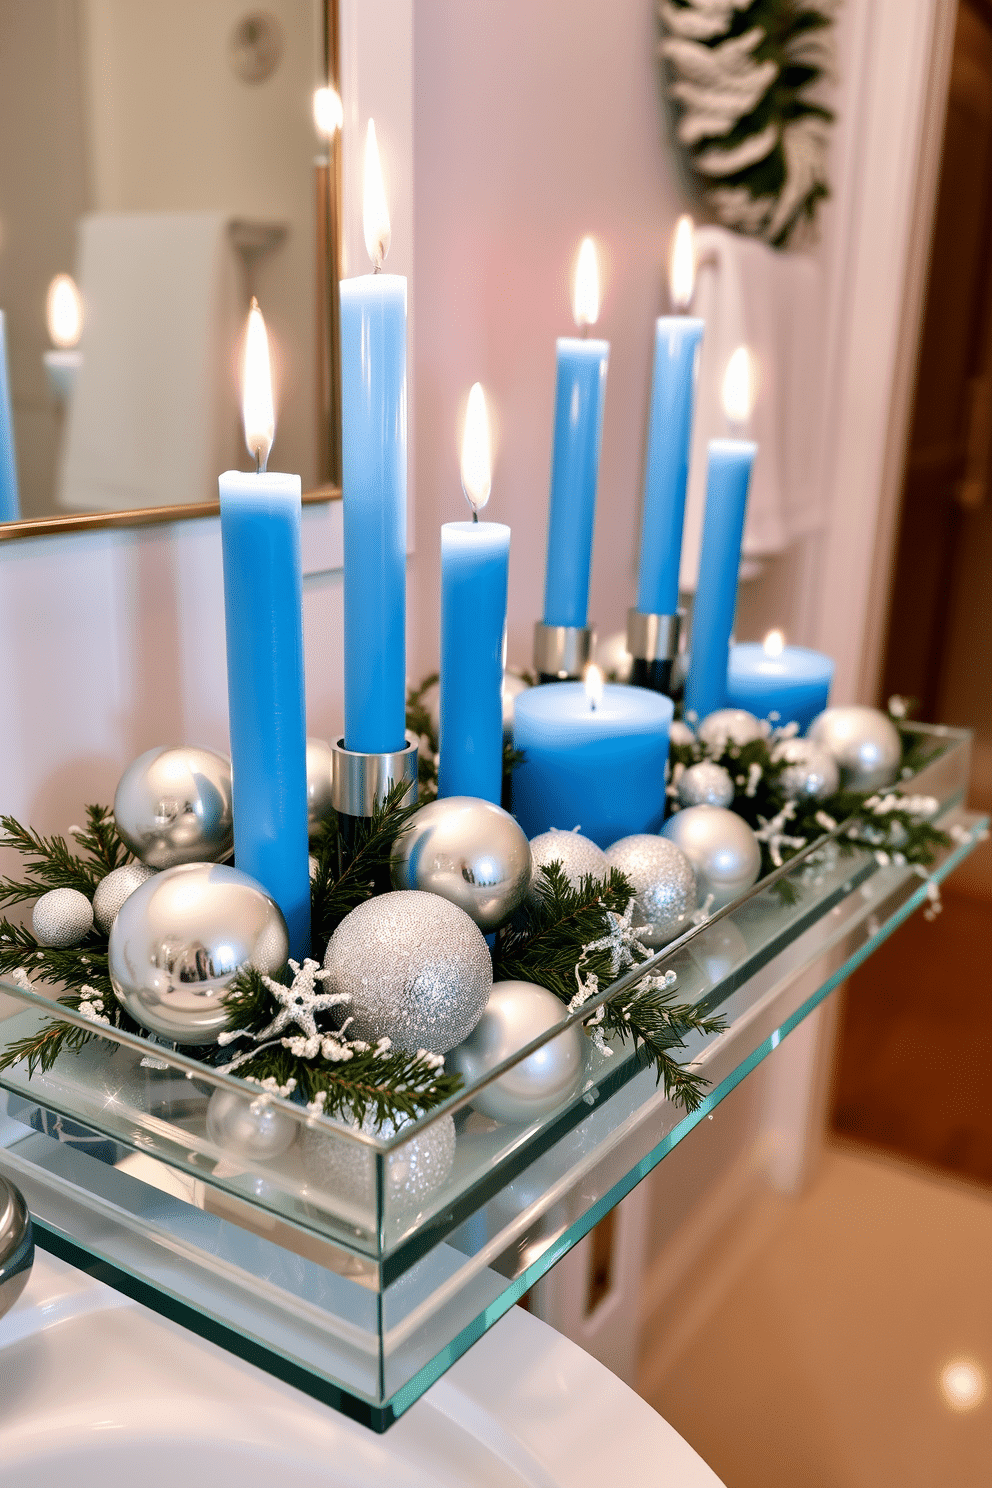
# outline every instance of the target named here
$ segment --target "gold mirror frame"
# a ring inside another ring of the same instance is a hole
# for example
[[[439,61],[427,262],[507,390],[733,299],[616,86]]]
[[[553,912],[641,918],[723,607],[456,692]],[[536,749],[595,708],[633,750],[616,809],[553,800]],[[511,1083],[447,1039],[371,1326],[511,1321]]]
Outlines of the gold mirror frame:
[[[315,167],[316,213],[317,402],[318,486],[303,493],[302,500],[307,505],[341,498],[340,300],[337,293],[341,248],[342,147],[340,129],[328,143],[326,159],[318,157]],[[0,524],[0,542],[112,527],[132,527],[180,522],[219,514],[219,500],[127,510],[38,517]],[[338,0],[323,0],[321,59],[327,85],[340,91]]]

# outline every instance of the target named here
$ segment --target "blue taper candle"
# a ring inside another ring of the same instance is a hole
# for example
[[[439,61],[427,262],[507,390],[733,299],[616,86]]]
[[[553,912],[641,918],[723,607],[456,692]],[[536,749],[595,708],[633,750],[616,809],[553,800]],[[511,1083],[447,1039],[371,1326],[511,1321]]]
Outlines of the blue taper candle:
[[[17,521],[20,517],[19,494],[10,385],[5,313],[0,309],[0,522]]]

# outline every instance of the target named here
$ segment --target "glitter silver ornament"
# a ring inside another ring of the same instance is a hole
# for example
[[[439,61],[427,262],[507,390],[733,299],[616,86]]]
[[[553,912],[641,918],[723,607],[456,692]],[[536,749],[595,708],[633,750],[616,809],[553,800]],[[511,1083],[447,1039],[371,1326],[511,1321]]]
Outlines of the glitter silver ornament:
[[[683,720],[674,720],[669,729],[669,737],[670,745],[683,746],[689,746],[695,742],[696,736],[693,730]]]
[[[531,839],[530,844],[532,871],[528,900],[536,903],[548,885],[541,869],[554,861],[560,862],[570,885],[575,889],[579,888],[583,877],[590,875],[598,879],[605,877],[608,871],[607,856],[596,843],[576,832],[552,829]]]
[[[844,785],[855,790],[872,790],[890,783],[897,778],[902,755],[899,734],[889,718],[877,709],[861,706],[830,707],[815,718],[807,730],[807,738],[828,752],[839,765]]]
[[[32,914],[32,926],[35,937],[41,945],[56,948],[68,948],[79,944],[93,927],[94,911],[90,900],[80,891],[70,888],[58,888],[45,893],[35,903]]]
[[[206,863],[181,865],[155,875],[125,899],[109,935],[109,971],[115,993],[130,1015],[142,1026],[163,1039],[183,1044],[212,1044],[227,1024],[226,996],[240,968],[250,966],[269,976],[281,970],[288,957],[288,934],[281,911],[261,886],[247,875],[231,867]]]
[[[412,1219],[446,1180],[454,1161],[456,1138],[453,1118],[446,1115],[440,1117],[389,1155],[386,1162],[385,1206],[390,1218]],[[368,1147],[322,1130],[317,1126],[305,1130],[302,1137],[302,1165],[307,1181],[332,1198],[338,1196],[369,1209],[374,1208],[376,1196],[375,1155]],[[400,1130],[390,1118],[376,1124],[372,1111],[367,1113],[360,1130],[389,1140]]]
[[[119,834],[136,858],[154,869],[163,869],[190,862],[217,862],[229,856],[233,848],[233,819],[231,765],[226,757],[212,750],[191,746],[155,747],[136,758],[120,778],[114,799],[114,815]]]
[[[492,962],[482,932],[465,912],[440,895],[414,890],[386,893],[363,902],[340,922],[328,945],[323,965],[331,974],[324,988],[351,996],[349,1036],[374,1042],[385,1035],[401,1050],[445,1053],[466,1038],[480,1017],[492,986]]]
[[[733,780],[726,769],[712,761],[702,761],[686,768],[679,778],[677,787],[679,803],[684,807],[706,804],[721,807],[729,807],[734,798],[735,792]]]
[[[715,711],[709,715],[698,725],[698,738],[714,753],[723,753],[730,744],[741,746],[767,735],[767,726],[746,710],[728,708]]]
[[[697,906],[697,886],[693,867],[685,853],[673,842],[662,836],[651,834],[637,834],[620,840],[607,850],[608,864],[622,871],[630,880],[636,892],[633,920],[638,936],[644,944],[653,948],[660,947],[689,928],[690,918]]]
[[[226,1089],[216,1089],[209,1100],[206,1115],[207,1132],[213,1142],[231,1156],[247,1159],[265,1160],[276,1158],[287,1151],[296,1138],[298,1123],[276,1107],[261,1093],[249,1097]]]
[[[724,808],[702,805],[680,810],[664,824],[663,835],[680,847],[691,863],[695,874],[699,904],[704,907],[710,897],[709,912],[713,912],[729,903],[756,882],[761,869],[761,849],[753,830],[738,814]]]
[[[467,913],[484,932],[495,930],[518,908],[527,894],[531,877],[531,851],[526,837],[516,820],[501,808],[485,800],[466,796],[453,796],[433,801],[418,810],[395,842],[390,870],[394,889],[421,890],[441,896]]]
[[[489,1070],[562,1021],[566,1011],[561,1001],[545,988],[522,981],[494,982],[486,1009],[469,1038],[452,1051],[446,1060],[448,1067],[461,1075],[467,1087],[476,1084]],[[576,1090],[585,1068],[585,1038],[577,1024],[559,1034],[471,1098],[472,1108],[496,1121],[511,1124],[528,1122],[545,1116],[562,1104]]]
[[[504,737],[511,738],[513,729],[515,699],[523,692],[529,689],[530,683],[522,675],[508,668],[504,673],[501,692],[502,704],[502,722]]]
[[[627,648],[627,631],[618,631],[603,639],[596,647],[596,661],[606,679],[624,683],[629,681],[633,665],[633,658]]]
[[[779,775],[779,784],[785,797],[790,800],[803,798],[822,799],[836,793],[840,782],[839,766],[828,752],[809,738],[792,738],[779,741],[772,750],[772,761],[787,761],[787,767]]]
[[[332,769],[333,755],[330,745],[322,739],[308,737],[306,743],[306,760],[308,827],[311,838],[318,833],[332,810]]]
[[[152,876],[155,870],[141,863],[128,863],[106,875],[98,884],[93,899],[93,916],[98,926],[105,934],[109,934],[121,906],[131,893]]]

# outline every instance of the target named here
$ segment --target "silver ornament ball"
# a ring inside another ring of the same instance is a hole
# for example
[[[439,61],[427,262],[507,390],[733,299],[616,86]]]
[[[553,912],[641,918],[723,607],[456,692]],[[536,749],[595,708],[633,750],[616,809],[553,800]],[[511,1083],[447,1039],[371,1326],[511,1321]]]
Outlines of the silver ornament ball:
[[[423,1208],[426,1201],[443,1185],[454,1163],[456,1137],[453,1118],[444,1114],[393,1152],[386,1159],[385,1203],[388,1215],[395,1219],[410,1220]],[[338,1196],[372,1210],[376,1200],[375,1155],[368,1147],[314,1127],[305,1130],[302,1137],[302,1166],[308,1182],[324,1192],[332,1202]],[[390,1118],[377,1125],[372,1112],[367,1113],[360,1130],[389,1140],[400,1130]]]
[[[280,1156],[290,1148],[297,1134],[297,1122],[275,1107],[261,1092],[255,1096],[246,1096],[224,1089],[215,1089],[208,1103],[206,1117],[207,1132],[213,1142],[231,1156],[244,1159],[267,1160]]]
[[[333,755],[329,744],[322,739],[308,737],[306,743],[306,760],[308,831],[311,837],[317,835],[332,810],[332,791],[331,778]]]
[[[710,897],[709,912],[714,912],[731,902],[756,882],[761,868],[761,849],[753,830],[738,814],[724,808],[702,805],[680,810],[664,824],[663,835],[680,847],[691,863],[695,874],[699,904],[704,907]]]
[[[98,927],[108,936],[121,907],[130,894],[153,875],[155,870],[141,863],[128,863],[107,874],[98,884],[93,899],[93,914]]]
[[[522,981],[494,982],[486,1008],[471,1035],[448,1055],[447,1065],[471,1088],[497,1065],[528,1043],[561,1023],[566,1011],[561,1001],[545,988]],[[473,1096],[470,1105],[480,1113],[504,1124],[526,1123],[548,1115],[572,1095],[579,1084],[585,1067],[585,1038],[578,1025],[572,1025]]]
[[[730,918],[726,918],[705,929],[688,944],[689,955],[699,970],[709,982],[715,985],[741,964],[747,955],[748,949],[747,943],[740,931]]]
[[[609,872],[606,854],[596,843],[576,832],[552,829],[531,839],[530,844],[532,871],[528,900],[536,904],[547,887],[547,881],[541,870],[553,862],[560,862],[570,885],[574,890],[579,888],[583,877],[588,875],[601,880]]]
[[[633,665],[633,658],[627,648],[627,636],[625,631],[618,631],[603,639],[596,647],[596,661],[606,679],[624,683],[629,681]]]
[[[677,788],[680,806],[709,805],[728,808],[734,799],[735,791],[733,780],[726,769],[712,761],[702,761],[686,768],[679,778]]]
[[[289,949],[287,927],[278,906],[257,882],[235,868],[207,863],[181,865],[155,875],[124,900],[109,936],[109,973],[118,1000],[139,1024],[164,1040],[193,1045],[214,1043],[227,1024],[226,997],[240,969],[251,966],[263,974],[273,975],[285,965]]]
[[[452,796],[430,802],[414,814],[394,845],[391,866],[392,885],[396,890],[421,890],[442,897],[465,911],[485,933],[496,929],[517,909],[527,895],[531,878],[531,851],[526,837],[516,820],[499,806],[474,797]]]
[[[840,781],[840,770],[832,755],[808,738],[792,738],[777,742],[772,751],[772,760],[786,762],[786,767],[779,776],[779,784],[786,799],[823,799],[837,792]]]
[[[767,728],[758,718],[745,710],[728,708],[715,711],[709,715],[698,725],[698,737],[713,754],[721,754],[731,745],[741,746],[766,736]]]
[[[54,948],[70,948],[80,943],[92,929],[94,917],[93,907],[89,899],[80,891],[70,888],[58,888],[45,893],[35,903],[32,914],[32,926],[35,937],[41,945]]]
[[[519,672],[507,669],[504,674],[501,693],[502,705],[502,720],[504,738],[512,737],[514,719],[515,699],[531,685]]]
[[[669,729],[669,741],[671,746],[690,746],[695,742],[696,736],[691,727],[681,720],[674,720]]]
[[[156,870],[192,862],[217,862],[229,856],[233,848],[233,819],[231,761],[212,750],[191,746],[151,748],[132,762],[118,783],[113,807],[118,833],[136,858]]]
[[[412,890],[381,894],[360,904],[339,924],[328,944],[323,967],[330,972],[327,990],[350,994],[348,1036],[373,1042],[387,1036],[397,1048],[413,1052],[423,1048],[442,1055],[468,1036],[484,1009],[492,984],[492,965],[488,947],[480,929],[466,913],[446,899],[432,893]]]
[[[815,718],[807,730],[807,738],[830,754],[839,766],[844,785],[853,790],[872,790],[891,783],[898,777],[902,755],[900,738],[897,730],[889,718],[879,710],[863,706],[830,707]]]
[[[633,922],[641,941],[653,948],[660,947],[689,928],[690,918],[697,906],[697,886],[693,866],[681,848],[665,837],[652,834],[636,834],[620,840],[609,848],[606,855],[609,866],[617,868],[628,877],[636,893]]]

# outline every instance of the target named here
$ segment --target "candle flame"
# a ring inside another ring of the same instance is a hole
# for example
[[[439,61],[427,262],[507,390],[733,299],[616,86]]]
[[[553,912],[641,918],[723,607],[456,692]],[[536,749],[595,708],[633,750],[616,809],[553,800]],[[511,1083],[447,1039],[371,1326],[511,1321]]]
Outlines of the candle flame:
[[[274,437],[275,423],[268,339],[265,324],[256,299],[253,297],[247,324],[244,357],[243,397],[242,403],[245,438],[248,450],[255,458],[259,469],[265,469]]]
[[[319,134],[330,141],[343,124],[343,109],[341,99],[337,91],[329,86],[316,88],[313,97],[313,115],[315,127]]]
[[[752,358],[746,346],[740,346],[732,354],[728,361],[724,376],[722,390],[722,402],[725,415],[731,423],[746,424],[751,415],[755,396],[755,370]]]
[[[595,710],[602,702],[604,691],[604,678],[601,669],[594,663],[589,663],[585,669],[583,676],[584,686],[591,710]]]
[[[695,250],[694,225],[690,215],[683,215],[678,219],[672,241],[669,278],[670,298],[673,309],[683,311],[689,307],[693,297],[695,277]]]
[[[52,279],[47,292],[46,311],[49,336],[54,345],[61,349],[73,348],[79,341],[82,330],[82,304],[80,294],[72,277],[67,274],[58,274]]]
[[[389,250],[391,239],[391,229],[383,182],[374,121],[371,117],[368,122],[364,171],[364,198],[363,215],[365,244],[376,273],[381,270]]]
[[[581,241],[576,268],[573,296],[573,314],[577,327],[587,327],[596,323],[600,309],[600,293],[598,259],[593,239],[588,236]]]
[[[477,381],[470,390],[463,434],[461,457],[461,482],[464,493],[475,515],[487,504],[491,493],[491,446],[489,421],[485,397],[481,384]]]
[[[766,656],[770,658],[776,658],[782,656],[785,646],[785,638],[783,632],[778,629],[772,629],[766,636],[763,643],[763,649]]]

